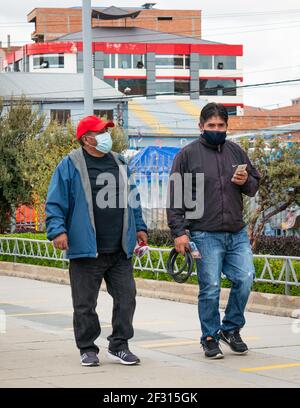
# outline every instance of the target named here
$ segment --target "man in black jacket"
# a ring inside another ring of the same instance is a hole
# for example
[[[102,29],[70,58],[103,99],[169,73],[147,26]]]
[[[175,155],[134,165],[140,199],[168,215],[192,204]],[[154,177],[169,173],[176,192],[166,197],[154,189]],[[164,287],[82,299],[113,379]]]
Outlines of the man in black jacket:
[[[242,214],[243,206],[242,194],[253,197],[258,190],[260,176],[245,153],[237,144],[225,139],[228,123],[228,112],[222,104],[209,103],[202,109],[199,124],[201,134],[199,139],[189,144],[178,153],[174,160],[169,184],[170,202],[167,211],[168,223],[175,241],[175,249],[183,254],[189,247],[189,238],[186,230],[189,230],[191,239],[197,246],[202,256],[197,261],[197,271],[200,290],[198,307],[202,333],[201,341],[206,357],[215,359],[224,357],[219,345],[220,340],[228,345],[236,354],[245,354],[249,350],[240,337],[240,330],[245,324],[244,312],[255,274],[250,244]],[[222,272],[233,283],[222,324],[219,312],[219,300]],[[201,174],[203,183],[198,181]],[[191,175],[191,183],[186,182]],[[174,176],[179,176],[180,184]],[[244,165],[245,170],[241,169],[240,165]]]

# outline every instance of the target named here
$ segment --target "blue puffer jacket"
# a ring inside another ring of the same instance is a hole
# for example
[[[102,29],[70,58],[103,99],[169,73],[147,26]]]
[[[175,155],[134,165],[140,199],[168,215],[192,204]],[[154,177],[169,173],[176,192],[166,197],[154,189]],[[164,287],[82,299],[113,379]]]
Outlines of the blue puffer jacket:
[[[84,156],[81,148],[74,150],[59,163],[53,174],[48,190],[46,205],[46,221],[47,239],[52,240],[61,233],[66,233],[68,237],[68,242],[69,248],[66,255],[69,259],[75,258],[88,257],[94,258],[98,257],[96,239],[91,186],[86,165]],[[136,243],[136,231],[147,231],[146,225],[143,221],[141,207],[133,208],[128,204],[124,210],[122,241],[122,247],[129,259],[132,255]],[[128,187],[128,182],[126,177],[125,162],[119,154],[112,152],[113,156],[119,167],[126,186],[131,189],[135,188],[134,184]]]

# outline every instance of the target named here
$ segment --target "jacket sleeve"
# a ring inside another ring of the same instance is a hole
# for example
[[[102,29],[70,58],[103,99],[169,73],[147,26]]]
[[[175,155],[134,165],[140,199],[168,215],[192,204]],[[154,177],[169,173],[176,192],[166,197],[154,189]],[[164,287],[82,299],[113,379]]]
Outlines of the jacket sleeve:
[[[147,234],[147,226],[143,219],[142,212],[140,196],[140,193],[137,193],[135,197],[138,203],[138,205],[133,208],[134,218],[135,218],[136,230],[137,232],[142,231],[146,232]],[[127,167],[127,173],[128,179],[131,179],[130,187],[130,191],[134,190],[137,188],[135,183],[132,183],[132,179],[130,170],[128,164]]]
[[[64,159],[56,168],[53,174],[48,188],[48,192],[47,196],[45,209],[46,215],[46,224],[47,238],[51,241],[57,236],[61,234],[67,232],[67,220],[69,212],[69,181],[66,161]]]
[[[168,225],[171,231],[172,236],[175,238],[186,234],[185,225],[185,209],[183,203],[180,207],[175,204],[175,197],[174,192],[175,194],[174,182],[169,179],[168,190],[168,194],[167,215]],[[181,176],[181,180],[183,180],[184,174],[183,161],[183,157],[180,153],[175,156],[171,170],[170,176],[177,173]],[[183,193],[181,197],[183,199]],[[183,189],[183,182],[182,187]]]
[[[240,187],[242,193],[248,196],[253,197],[255,196],[259,188],[259,184],[261,177],[259,173],[255,167],[254,167],[246,153],[246,152],[242,151],[243,153],[244,161],[245,165],[247,162],[247,166],[248,178],[245,184],[241,186]]]

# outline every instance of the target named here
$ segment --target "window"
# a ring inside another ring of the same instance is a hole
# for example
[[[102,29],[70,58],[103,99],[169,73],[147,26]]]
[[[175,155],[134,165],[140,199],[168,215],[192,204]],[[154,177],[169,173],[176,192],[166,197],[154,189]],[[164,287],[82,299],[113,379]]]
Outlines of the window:
[[[215,56],[214,59],[214,69],[236,69],[236,57],[234,56]]]
[[[63,125],[67,122],[71,115],[71,110],[57,109],[55,110],[51,110],[50,113],[51,120],[54,120]]]
[[[34,55],[33,60],[33,69],[38,69],[59,68],[64,68],[64,54],[46,54],[42,55]]]
[[[236,81],[234,80],[222,80],[224,79],[216,80],[211,80],[207,79],[203,80],[200,79],[200,95],[214,95],[223,96],[236,95]]]
[[[114,88],[115,88],[115,79],[113,78],[105,78],[103,79],[104,81],[105,82]]]
[[[127,69],[132,68],[131,54],[119,54],[118,57],[118,67],[120,68]]]
[[[167,69],[188,69],[190,65],[190,57],[187,55],[180,54],[182,55],[157,55],[155,56],[156,62],[156,68]]]
[[[138,68],[141,69],[146,67],[145,61],[144,54],[118,54],[118,67],[124,69],[134,69]]]
[[[133,55],[133,68],[136,68],[141,69],[145,68],[144,57],[144,55],[134,54]]]
[[[158,17],[157,20],[160,21],[172,21],[173,19],[173,17],[165,16],[160,16],[162,17]]]
[[[157,80],[156,83],[156,93],[158,94],[162,94],[166,93],[175,94],[175,93],[180,94],[186,94],[190,92],[190,81],[188,80],[177,80],[171,79],[167,80],[163,79],[161,80]]]
[[[104,68],[115,68],[115,63],[116,55],[114,54],[104,54]]]
[[[120,92],[130,95],[146,95],[146,79],[119,79],[118,82],[118,88]]]
[[[237,114],[237,107],[235,106],[226,106],[226,109],[228,113],[228,115],[232,116],[236,116]]]
[[[199,68],[202,69],[212,69],[213,65],[212,64],[212,56],[206,55],[200,55],[200,64]]]
[[[113,110],[94,110],[94,115],[95,115],[99,117],[104,117],[108,120],[113,120]]]

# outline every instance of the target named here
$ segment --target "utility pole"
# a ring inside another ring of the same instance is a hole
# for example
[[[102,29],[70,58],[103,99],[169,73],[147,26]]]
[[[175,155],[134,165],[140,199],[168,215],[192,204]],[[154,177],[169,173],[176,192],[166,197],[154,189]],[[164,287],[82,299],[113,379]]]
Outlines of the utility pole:
[[[91,17],[91,0],[82,0],[82,16],[83,38],[83,71],[84,79],[83,83],[84,87],[84,115],[88,116],[93,114],[93,84],[92,61],[92,40]]]

